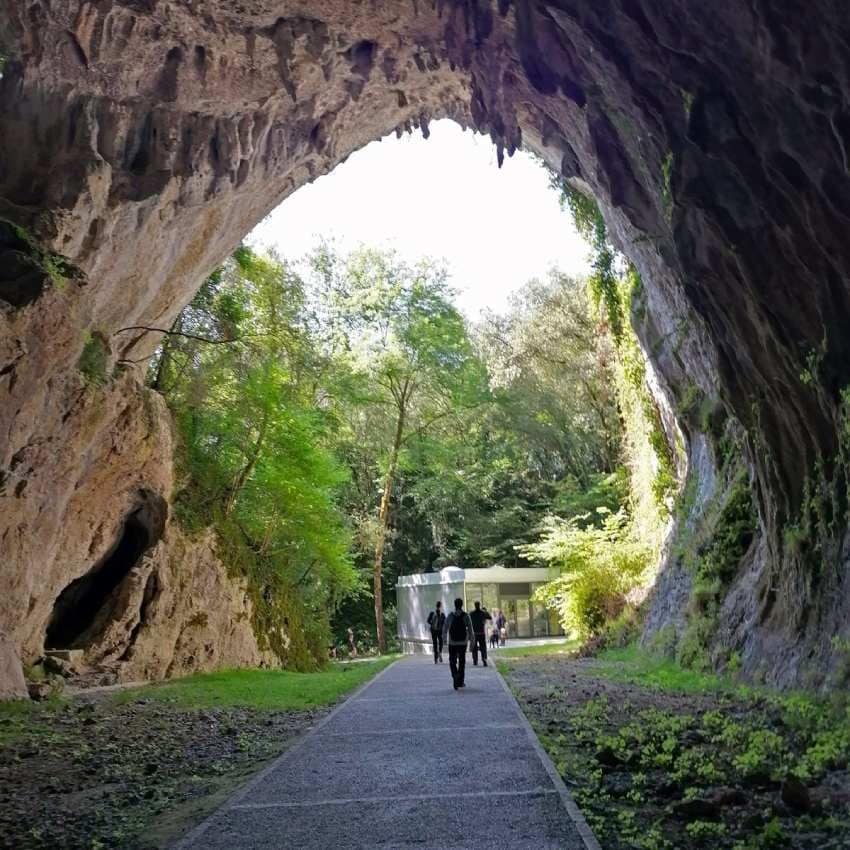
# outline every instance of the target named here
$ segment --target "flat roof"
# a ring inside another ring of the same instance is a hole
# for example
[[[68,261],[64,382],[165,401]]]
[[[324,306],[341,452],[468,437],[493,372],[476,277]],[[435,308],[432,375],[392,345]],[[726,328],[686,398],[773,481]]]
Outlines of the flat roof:
[[[454,566],[447,567],[438,572],[414,574],[399,576],[395,586],[408,587],[465,583],[478,583],[545,582],[553,577],[548,567],[531,567],[509,568],[498,565],[485,568],[462,569]]]

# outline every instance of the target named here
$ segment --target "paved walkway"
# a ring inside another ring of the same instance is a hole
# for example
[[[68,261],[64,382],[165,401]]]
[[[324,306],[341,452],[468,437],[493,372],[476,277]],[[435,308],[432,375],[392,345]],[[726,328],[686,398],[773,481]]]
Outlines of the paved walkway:
[[[438,666],[421,657],[397,661],[346,701],[178,845],[183,850],[261,850],[287,848],[334,850],[361,848],[488,850],[600,850],[598,845],[501,677],[493,668],[467,666],[467,688],[454,692],[447,663]]]

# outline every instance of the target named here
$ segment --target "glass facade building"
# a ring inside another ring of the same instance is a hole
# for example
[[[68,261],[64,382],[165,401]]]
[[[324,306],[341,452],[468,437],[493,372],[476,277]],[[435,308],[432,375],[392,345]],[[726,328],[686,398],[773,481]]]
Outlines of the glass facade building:
[[[507,621],[508,638],[546,637],[563,634],[555,614],[530,598],[536,587],[550,579],[548,568],[508,568],[497,566],[483,569],[464,569],[449,567],[437,573],[416,574],[399,577],[396,587],[398,618],[398,635],[404,652],[428,651],[431,643],[427,617],[437,600],[441,600],[446,613],[452,611],[455,597],[463,597],[466,610],[471,610],[477,600],[495,617],[496,611],[501,610]]]

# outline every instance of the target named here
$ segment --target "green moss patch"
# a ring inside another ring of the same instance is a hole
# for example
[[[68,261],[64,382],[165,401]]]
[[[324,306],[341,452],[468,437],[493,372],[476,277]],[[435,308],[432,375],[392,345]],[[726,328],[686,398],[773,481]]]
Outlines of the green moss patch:
[[[694,850],[698,848],[828,850],[850,846],[850,710],[846,699],[828,703],[805,694],[788,695],[743,689],[729,679],[685,669],[671,661],[662,661],[633,647],[604,653],[597,659],[535,656],[498,662],[542,742],[606,850]]]
[[[92,331],[86,336],[81,354],[77,366],[87,384],[91,386],[101,386],[106,383],[108,377],[109,347],[107,339],[103,334],[97,331]]]
[[[49,286],[62,287],[67,279],[79,279],[83,276],[62,257],[44,249],[32,235],[19,226],[6,220],[0,219],[0,299],[16,308],[24,307],[38,299]]]

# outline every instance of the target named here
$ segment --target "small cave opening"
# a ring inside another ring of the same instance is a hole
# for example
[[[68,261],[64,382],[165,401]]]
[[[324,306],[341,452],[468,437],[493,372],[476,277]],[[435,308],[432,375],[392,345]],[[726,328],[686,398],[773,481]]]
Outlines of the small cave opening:
[[[162,536],[166,512],[166,503],[160,497],[150,493],[141,493],[137,504],[127,515],[115,542],[105,556],[86,573],[66,586],[56,599],[51,617],[46,630],[45,647],[50,650],[67,649],[85,649],[93,643],[117,614],[118,589],[143,556]]]

